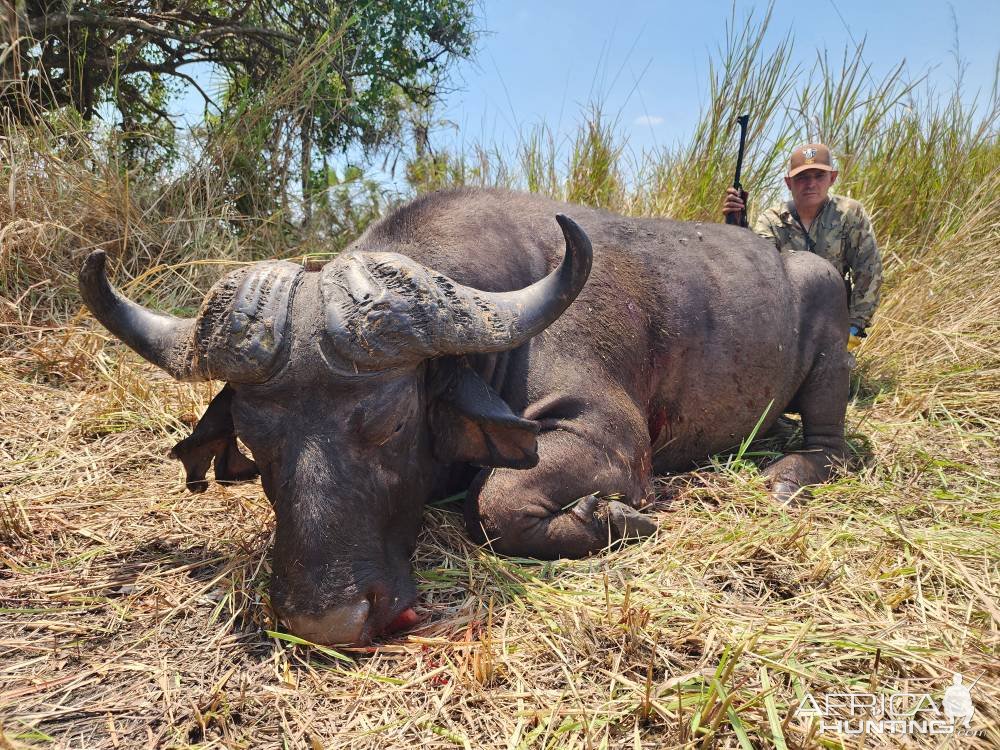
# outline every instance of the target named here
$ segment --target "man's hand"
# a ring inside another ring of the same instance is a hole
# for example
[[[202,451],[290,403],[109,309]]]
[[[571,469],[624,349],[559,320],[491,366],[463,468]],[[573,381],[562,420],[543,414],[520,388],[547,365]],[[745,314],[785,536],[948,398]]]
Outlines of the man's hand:
[[[723,214],[728,214],[734,212],[739,212],[745,210],[745,202],[747,195],[746,191],[738,191],[732,186],[727,188],[722,208]]]
[[[745,209],[747,198],[747,192],[741,188],[738,190],[733,187],[728,187],[723,204],[723,212],[726,224],[741,226],[747,228],[749,225]]]

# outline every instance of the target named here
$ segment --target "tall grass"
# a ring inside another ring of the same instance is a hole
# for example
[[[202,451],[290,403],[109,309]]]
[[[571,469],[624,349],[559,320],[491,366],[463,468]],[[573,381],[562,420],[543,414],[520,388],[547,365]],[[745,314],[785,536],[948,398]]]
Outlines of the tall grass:
[[[793,64],[791,36],[766,45],[770,11],[759,20],[729,21],[723,46],[709,67],[709,97],[690,138],[680,146],[655,149],[635,157],[616,118],[595,104],[582,112],[576,134],[560,144],[543,125],[525,133],[513,155],[477,145],[467,154],[437,155],[450,168],[439,171],[433,184],[416,184],[420,190],[459,185],[511,186],[623,213],[706,221],[721,221],[720,205],[736,161],[736,118],[743,112],[751,114],[743,181],[750,194],[750,215],[784,196],[783,175],[788,154],[795,144],[819,138],[830,146],[841,173],[834,191],[860,200],[871,215],[883,254],[887,279],[884,303],[861,359],[873,377],[894,378],[923,394],[930,386],[942,398],[951,386],[960,390],[947,402],[959,412],[992,421],[1000,416],[998,343],[1000,339],[1000,268],[995,248],[1000,237],[1000,89],[995,78],[991,89],[969,99],[957,78],[954,90],[942,97],[922,80],[906,80],[902,63],[880,77],[865,60],[864,44],[845,50],[838,60],[822,50],[811,69]]]
[[[798,137],[792,110],[787,109],[787,102],[798,78],[799,70],[792,62],[792,39],[786,35],[772,48],[764,44],[771,16],[771,9],[758,23],[749,17],[741,26],[733,15],[727,24],[724,46],[709,68],[709,100],[703,108],[691,139],[684,145],[643,155],[636,181],[636,195],[630,202],[637,212],[688,220],[718,220],[722,193],[731,182],[738,149],[737,118],[745,112],[751,115],[747,137],[743,183],[758,204],[771,201],[775,187],[774,176],[778,173],[792,142]]]
[[[463,153],[427,152],[410,162],[406,175],[416,192],[465,185],[513,187],[629,214],[715,222],[735,161],[737,115],[751,113],[743,181],[751,196],[751,215],[783,195],[784,160],[792,145],[818,136],[831,146],[841,171],[836,190],[861,200],[871,214],[887,267],[886,299],[865,352],[872,357],[872,375],[890,377],[906,371],[927,378],[929,361],[939,362],[938,378],[964,356],[972,359],[961,387],[995,391],[996,289],[994,279],[1000,200],[997,184],[1000,165],[1000,90],[997,83],[970,102],[958,76],[955,89],[941,96],[924,82],[904,79],[902,64],[880,75],[866,63],[863,44],[834,57],[821,51],[811,69],[795,64],[790,35],[769,43],[770,10],[758,19],[730,17],[722,46],[709,65],[708,96],[690,138],[682,144],[633,154],[616,116],[595,103],[582,111],[577,133],[561,143],[544,124],[524,133],[511,153],[483,143]],[[294,173],[294,144],[267,130],[293,124],[321,89],[310,73],[338,50],[338,34],[333,31],[295,61],[265,96],[228,102],[237,114],[200,142],[185,170],[153,176],[119,162],[114,145],[90,139],[78,119],[57,111],[34,128],[5,119],[0,147],[6,201],[0,201],[0,320],[23,336],[33,323],[68,321],[78,310],[74,273],[85,253],[102,247],[120,260],[124,277],[142,279],[133,291],[167,308],[189,309],[219,270],[214,266],[273,256],[330,257],[394,200],[354,171],[340,178],[330,169],[328,183],[316,203],[318,215],[305,226],[286,186],[272,193],[271,176]],[[966,299],[945,315],[943,299]],[[997,412],[996,400],[986,397],[989,415]]]
[[[844,51],[838,63],[822,50],[810,70],[794,63],[790,35],[769,46],[765,42],[771,22],[770,11],[758,21],[729,19],[724,45],[709,67],[709,96],[691,136],[683,144],[634,155],[616,117],[595,103],[582,111],[576,134],[560,144],[543,124],[521,135],[514,153],[506,154],[490,146],[476,145],[466,154],[436,155],[440,163],[449,165],[428,182],[414,181],[418,190],[464,185],[509,186],[635,215],[657,215],[684,220],[720,220],[721,197],[732,178],[738,142],[736,120],[741,113],[750,113],[743,181],[751,196],[751,211],[765,208],[785,192],[781,178],[789,152],[796,144],[817,138],[831,146],[840,171],[838,191],[863,201],[876,222],[880,238],[892,257],[917,255],[933,245],[935,240],[956,231],[970,203],[987,199],[978,188],[1000,167],[1000,92],[996,85],[968,102],[960,83],[943,99],[920,79],[911,82],[903,76],[903,63],[878,78],[865,59],[864,43]]]
[[[272,512],[258,485],[217,486],[191,497],[166,452],[207,404],[217,386],[172,383],[82,319],[74,277],[84,253],[101,246],[116,258],[115,278],[133,296],[162,309],[188,309],[226,265],[272,255],[326,257],[361,230],[386,200],[352,175],[328,174],[329,197],[304,229],[293,201],[256,213],[240,210],[242,197],[269,198],[253,180],[265,124],[309,96],[307,57],[266,100],[241,103],[239,123],[201,146],[183,172],[153,177],[125,167],[72,118],[54,112],[40,127],[0,124],[0,746],[177,747],[828,747],[893,746],[890,738],[837,737],[795,712],[806,692],[929,691],[938,702],[954,670],[976,679],[974,735],[955,740],[977,750],[1000,746],[996,660],[1000,566],[996,543],[1000,432],[1000,97],[995,86],[972,107],[958,90],[942,98],[893,69],[880,77],[865,64],[862,47],[803,69],[792,64],[792,39],[766,43],[767,17],[731,25],[710,70],[710,95],[688,143],[635,156],[613,113],[589,106],[573,137],[562,143],[543,125],[526,133],[510,153],[484,143],[464,153],[427,152],[406,171],[416,191],[464,185],[515,187],[630,214],[714,221],[735,160],[735,117],[752,113],[745,181],[756,210],[781,195],[783,162],[791,144],[818,135],[831,144],[842,170],[838,189],[868,206],[886,261],[888,285],[870,338],[860,351],[860,393],[849,411],[853,470],[796,510],[773,505],[739,459],[720,464],[727,468],[658,479],[657,536],[589,560],[546,563],[503,558],[470,544],[458,513],[431,508],[415,555],[423,623],[416,632],[374,650],[351,650],[356,665],[270,635],[278,626],[266,604]],[[940,747],[937,736],[898,738],[915,747]]]
[[[394,194],[373,184],[355,169],[326,171],[327,187],[317,204],[315,222],[303,222],[302,188],[294,184],[300,173],[301,148],[295,139],[296,125],[325,89],[317,76],[341,50],[341,29],[332,29],[309,48],[305,48],[265,90],[252,95],[235,86],[224,96],[225,117],[213,117],[186,136],[187,149],[178,163],[157,172],[123,157],[119,141],[141,134],[94,131],[71,110],[51,111],[29,124],[16,121],[10,112],[0,112],[0,178],[6,200],[0,202],[0,323],[21,326],[20,337],[35,324],[57,324],[70,320],[80,309],[74,276],[85,254],[104,248],[120,265],[119,278],[140,280],[131,291],[167,309],[190,309],[224,266],[263,258],[329,254],[342,247],[395,200]]]

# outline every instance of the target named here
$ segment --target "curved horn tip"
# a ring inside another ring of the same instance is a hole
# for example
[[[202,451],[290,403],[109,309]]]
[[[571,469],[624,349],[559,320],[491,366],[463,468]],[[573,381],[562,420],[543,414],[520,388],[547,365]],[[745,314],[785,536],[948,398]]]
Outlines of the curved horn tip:
[[[88,254],[84,261],[79,273],[80,279],[104,272],[106,264],[107,255],[104,250],[98,249]]]
[[[565,232],[568,228],[573,227],[579,228],[577,224],[569,217],[565,214],[559,213],[555,217],[560,226],[563,230]]]
[[[556,214],[556,219],[564,235],[565,239],[577,242],[590,244],[589,238],[585,231],[572,219],[564,214]]]

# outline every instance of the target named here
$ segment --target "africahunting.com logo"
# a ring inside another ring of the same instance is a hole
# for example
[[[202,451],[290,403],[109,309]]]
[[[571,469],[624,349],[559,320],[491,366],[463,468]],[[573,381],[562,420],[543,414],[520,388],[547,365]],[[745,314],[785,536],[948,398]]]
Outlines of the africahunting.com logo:
[[[970,723],[975,713],[971,692],[976,683],[966,686],[960,673],[955,673],[951,684],[937,702],[931,693],[906,692],[878,693],[865,692],[833,693],[822,695],[806,694],[796,712],[797,717],[819,719],[821,733],[836,733],[848,735],[874,734],[891,735],[923,734],[940,735],[973,735]]]

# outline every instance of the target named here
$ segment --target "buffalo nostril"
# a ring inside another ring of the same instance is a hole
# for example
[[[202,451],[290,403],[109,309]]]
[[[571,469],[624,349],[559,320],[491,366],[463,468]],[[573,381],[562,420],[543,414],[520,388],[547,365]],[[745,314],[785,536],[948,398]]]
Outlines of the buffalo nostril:
[[[316,615],[287,615],[283,618],[294,635],[314,643],[349,645],[360,643],[371,607],[367,599],[353,604],[342,605]]]

